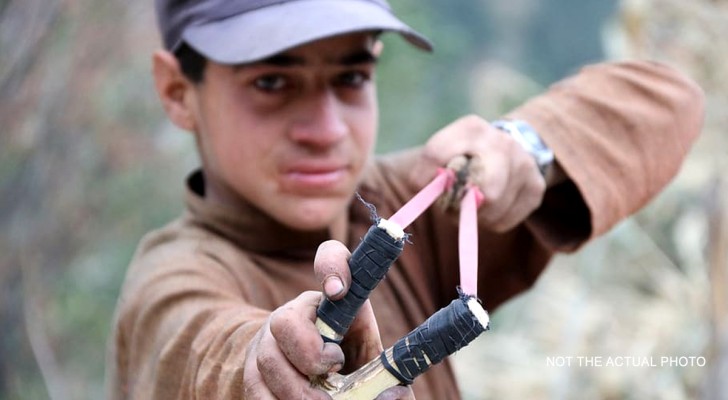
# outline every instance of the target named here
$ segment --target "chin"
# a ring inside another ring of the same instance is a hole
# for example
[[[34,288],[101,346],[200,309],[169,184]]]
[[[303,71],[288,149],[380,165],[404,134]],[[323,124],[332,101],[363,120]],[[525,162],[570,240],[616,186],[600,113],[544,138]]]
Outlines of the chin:
[[[338,199],[319,199],[315,200],[304,200],[295,207],[291,207],[283,211],[287,214],[284,222],[291,227],[298,230],[311,231],[323,229],[330,227],[336,219],[343,215],[347,212],[347,207],[348,202]]]

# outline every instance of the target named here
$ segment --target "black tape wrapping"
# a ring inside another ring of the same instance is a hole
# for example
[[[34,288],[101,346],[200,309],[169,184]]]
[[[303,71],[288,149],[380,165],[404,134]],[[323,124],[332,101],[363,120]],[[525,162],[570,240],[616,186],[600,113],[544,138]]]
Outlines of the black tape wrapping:
[[[482,326],[466,304],[470,298],[463,295],[435,313],[422,324],[407,335],[396,342],[393,348],[393,359],[396,369],[390,364],[382,351],[381,361],[386,369],[403,384],[410,385],[416,377],[428,370],[430,366],[438,363],[470,343],[488,328]],[[427,362],[425,356],[429,359],[430,363]]]
[[[337,333],[342,336],[347,332],[357,313],[372,291],[386,274],[392,264],[400,255],[404,246],[404,240],[395,239],[383,229],[373,225],[369,230],[359,245],[352,254],[349,263],[352,279],[351,287],[344,298],[336,301],[324,299],[318,308],[317,316]]]

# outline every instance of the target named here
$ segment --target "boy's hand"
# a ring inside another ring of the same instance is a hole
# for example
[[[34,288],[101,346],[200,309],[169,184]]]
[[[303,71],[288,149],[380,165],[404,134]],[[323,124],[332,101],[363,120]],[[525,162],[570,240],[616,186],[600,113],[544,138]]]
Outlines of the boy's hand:
[[[409,386],[396,386],[383,392],[377,396],[375,400],[415,400],[414,394]]]
[[[344,362],[344,354],[338,345],[323,342],[314,324],[317,308],[322,296],[319,292],[306,292],[275,310],[248,346],[244,367],[244,398],[257,399],[330,399],[326,393],[311,386],[308,376],[319,375],[339,370]]]
[[[380,354],[382,347],[375,318],[369,301],[364,303],[341,345],[324,342],[315,326],[316,311],[322,298],[320,292],[306,292],[275,310],[248,346],[244,367],[244,397],[254,399],[330,399],[329,395],[320,389],[311,386],[309,377],[341,371],[345,364],[349,373]],[[321,281],[326,295],[335,300],[344,296],[350,285],[350,276],[348,266],[349,252],[341,242],[327,241],[319,247],[314,263],[316,277]],[[406,399],[410,392],[395,388],[382,394],[383,398]]]
[[[439,131],[428,140],[418,164],[413,170],[412,180],[418,187],[422,187],[434,177],[438,168],[446,165],[449,161],[457,156],[466,155],[472,156],[476,167],[475,174],[469,178],[477,185],[484,196],[479,212],[479,220],[480,226],[499,232],[507,231],[522,222],[541,204],[546,188],[546,182],[532,156],[507,134],[477,116],[466,116],[455,121]]]

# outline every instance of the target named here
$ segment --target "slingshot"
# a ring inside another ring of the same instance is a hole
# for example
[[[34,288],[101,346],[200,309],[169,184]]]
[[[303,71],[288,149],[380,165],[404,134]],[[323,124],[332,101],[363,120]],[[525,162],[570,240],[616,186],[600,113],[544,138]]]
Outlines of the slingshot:
[[[404,229],[446,192],[451,194],[450,202],[456,201],[464,191],[460,204],[459,247],[460,277],[459,297],[430,317],[422,324],[358,370],[346,376],[335,374],[330,375],[322,385],[335,400],[352,399],[372,399],[387,388],[402,384],[408,385],[432,366],[471,342],[488,328],[489,318],[477,299],[477,271],[478,267],[477,226],[477,208],[482,199],[482,195],[476,186],[467,182],[467,175],[469,164],[468,160],[456,171],[451,168],[440,169],[435,178],[389,219],[378,218],[353,253],[349,261],[352,278],[351,287],[345,297],[336,301],[324,299],[318,309],[316,325],[325,341],[340,343],[352,323],[357,312],[403,250],[406,235]]]

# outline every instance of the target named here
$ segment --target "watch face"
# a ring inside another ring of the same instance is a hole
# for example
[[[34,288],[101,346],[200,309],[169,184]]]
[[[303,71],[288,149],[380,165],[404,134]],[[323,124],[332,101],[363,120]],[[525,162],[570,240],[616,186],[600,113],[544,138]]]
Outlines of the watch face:
[[[530,125],[523,121],[496,121],[493,125],[506,132],[524,147],[525,150],[533,156],[542,172],[553,162],[554,156],[552,151],[543,141],[538,134]]]

